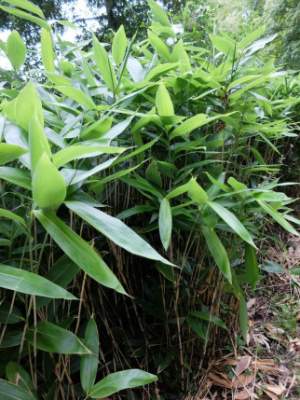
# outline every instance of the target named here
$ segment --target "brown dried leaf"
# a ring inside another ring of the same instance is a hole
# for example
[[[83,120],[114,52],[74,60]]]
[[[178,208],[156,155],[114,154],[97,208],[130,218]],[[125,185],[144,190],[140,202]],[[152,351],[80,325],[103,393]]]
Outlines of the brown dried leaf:
[[[251,356],[244,356],[242,357],[241,357],[236,366],[235,371],[235,375],[238,376],[244,372],[244,371],[248,369],[252,359]]]
[[[232,384],[230,380],[223,374],[219,374],[209,373],[208,376],[213,385],[230,389],[232,389]]]
[[[280,396],[284,393],[285,389],[286,388],[282,385],[281,384],[277,385],[273,385],[267,384],[269,385],[265,385],[265,389],[269,392],[271,392],[278,396]]]
[[[245,389],[239,392],[234,394],[234,400],[246,400],[251,399],[252,395],[252,392],[248,390]]]
[[[245,387],[251,383],[252,383],[255,378],[255,375],[248,375],[244,374],[239,376],[234,379],[233,379],[232,383],[232,387],[237,388]]]
[[[270,399],[271,397],[271,400],[279,400],[278,395],[277,397],[274,393],[267,391],[269,390],[265,390],[263,391],[267,394]]]

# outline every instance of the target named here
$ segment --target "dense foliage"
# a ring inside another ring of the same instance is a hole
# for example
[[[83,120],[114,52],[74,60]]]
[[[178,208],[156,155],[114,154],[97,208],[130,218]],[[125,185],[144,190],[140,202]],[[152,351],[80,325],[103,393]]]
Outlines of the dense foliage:
[[[144,40],[128,39],[123,25],[117,30],[110,45],[102,45],[95,35],[87,42],[73,44],[57,40],[39,8],[24,0],[10,1],[6,11],[31,20],[41,28],[41,54],[43,72],[21,70],[27,53],[24,43],[17,31],[12,32],[3,48],[13,67],[1,89],[1,118],[0,169],[2,206],[0,210],[1,254],[0,275],[1,368],[0,393],[3,398],[40,399],[63,399],[106,398],[122,390],[120,397],[134,399],[172,399],[194,391],[208,355],[213,354],[239,322],[239,343],[247,341],[247,309],[244,289],[255,287],[260,278],[257,247],[268,224],[274,222],[296,235],[297,219],[291,215],[291,199],[281,191],[286,184],[277,179],[283,158],[281,152],[294,135],[289,117],[297,100],[286,89],[287,73],[277,70],[272,62],[261,58],[261,50],[272,41],[272,37],[263,37],[264,29],[260,28],[235,41],[227,35],[210,35],[210,45],[206,49],[193,43],[193,31],[176,34],[167,14],[156,2],[149,0],[153,18]],[[122,391],[143,386],[139,391]]]

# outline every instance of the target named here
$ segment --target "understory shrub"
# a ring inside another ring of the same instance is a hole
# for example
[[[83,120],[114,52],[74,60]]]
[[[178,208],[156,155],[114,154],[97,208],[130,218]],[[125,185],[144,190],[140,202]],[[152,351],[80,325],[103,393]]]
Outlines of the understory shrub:
[[[119,392],[116,398],[145,399],[173,399],[194,391],[209,357],[215,356],[239,325],[238,342],[247,342],[248,329],[245,290],[255,287],[260,278],[258,248],[268,224],[275,222],[296,236],[298,220],[290,214],[292,199],[281,191],[286,184],[277,178],[284,159],[281,149],[295,135],[289,123],[290,111],[296,101],[284,90],[288,73],[276,70],[271,60],[264,59],[260,52],[273,38],[263,38],[263,29],[252,32],[237,42],[226,36],[210,35],[211,47],[202,49],[189,35],[175,33],[168,16],[156,2],[149,1],[153,19],[145,40],[128,39],[123,26],[115,33],[112,43],[101,44],[95,35],[85,43],[65,42],[46,21],[40,8],[25,0],[0,2],[1,9],[41,26],[41,68],[37,71],[23,70],[26,48],[19,34],[13,31],[2,47],[14,69],[6,73],[1,86],[1,133],[0,153],[1,205],[0,214],[1,246],[0,285],[1,289],[0,390],[1,398],[36,399],[66,399],[109,398]]]

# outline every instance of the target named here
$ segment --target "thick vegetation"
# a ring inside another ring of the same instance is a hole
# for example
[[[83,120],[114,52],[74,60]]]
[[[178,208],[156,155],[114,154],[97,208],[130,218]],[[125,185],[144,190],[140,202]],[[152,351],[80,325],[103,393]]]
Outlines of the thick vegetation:
[[[13,67],[1,89],[1,140],[0,146],[1,210],[0,320],[1,324],[0,398],[37,399],[68,399],[107,398],[121,391],[120,398],[169,399],[194,390],[207,356],[213,354],[239,321],[239,342],[247,341],[247,313],[244,288],[255,287],[260,277],[257,249],[267,225],[275,221],[287,231],[297,235],[295,227],[300,222],[289,213],[292,200],[281,190],[286,184],[276,179],[282,163],[281,151],[293,135],[289,122],[292,106],[297,102],[287,91],[287,74],[274,68],[273,62],[262,58],[259,53],[274,37],[264,37],[264,28],[259,29],[236,41],[225,35],[211,35],[209,48],[200,48],[189,33],[175,33],[168,16],[158,4],[149,0],[153,18],[145,40],[128,39],[122,25],[115,34],[111,44],[101,44],[95,35],[87,42],[74,44],[56,40],[40,8],[25,0],[7,1],[2,10],[37,24],[41,30],[41,57],[43,68],[38,75],[21,69],[27,52],[20,34],[13,30],[3,48]],[[122,391],[138,387],[137,391]]]

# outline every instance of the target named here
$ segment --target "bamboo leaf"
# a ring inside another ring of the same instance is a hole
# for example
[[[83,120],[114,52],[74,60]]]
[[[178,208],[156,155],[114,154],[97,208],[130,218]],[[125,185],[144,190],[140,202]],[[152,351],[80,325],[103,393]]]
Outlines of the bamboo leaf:
[[[0,390],[1,400],[37,400],[37,399],[34,395],[23,388],[15,384],[9,382],[3,379],[0,379]]]
[[[54,209],[58,208],[62,203],[66,196],[66,183],[63,176],[60,173],[55,166],[50,160],[46,153],[43,153],[39,160],[33,173],[32,180],[32,187],[33,199],[37,206],[43,209],[48,209],[46,208]]]
[[[7,0],[7,2],[11,5],[18,7],[31,13],[35,14],[40,17],[42,18],[46,18],[45,17],[40,7],[39,7],[32,2],[28,0]]]
[[[79,89],[71,86],[65,85],[60,85],[56,86],[57,90],[66,96],[70,98],[82,106],[88,109],[93,109],[96,107],[91,97]]]
[[[48,29],[42,28],[41,33],[41,52],[42,60],[45,70],[49,73],[54,73],[55,71],[55,66],[54,61],[55,57],[51,33]]]
[[[12,31],[9,36],[7,42],[6,49],[6,53],[13,67],[17,70],[24,64],[26,56],[26,47],[21,37],[17,31]]]
[[[161,25],[169,27],[171,26],[169,19],[166,12],[164,10],[156,1],[152,0],[148,0],[148,3],[153,15],[154,20],[160,23]]]
[[[27,132],[33,116],[35,113],[41,125],[44,126],[44,118],[43,113],[42,104],[34,84],[30,82],[19,92],[17,97],[8,103],[4,104],[3,109],[4,115],[11,121],[15,123],[22,128]]]
[[[31,166],[32,174],[36,169],[37,165],[43,153],[45,153],[50,160],[51,156],[51,151],[49,143],[47,138],[44,132],[43,126],[38,117],[36,113],[34,113],[31,121],[29,125],[29,144],[30,152]]]
[[[0,143],[0,165],[13,161],[17,159],[21,156],[27,152],[27,149],[17,145],[4,143]]]
[[[202,205],[208,202],[208,196],[204,189],[198,184],[195,178],[192,178],[188,183],[188,194],[191,199],[195,202],[200,205]]]
[[[29,329],[26,338],[29,343],[36,346],[40,350],[51,353],[68,354],[75,354],[80,355],[91,354],[91,350],[72,332],[62,328],[59,326],[47,321],[42,321],[37,324],[36,328]]]
[[[157,377],[156,376],[141,370],[135,369],[126,370],[117,372],[110,374],[100,381],[93,386],[89,393],[90,398],[103,399],[109,396],[122,390],[133,388],[146,385],[156,381]]]
[[[219,269],[230,283],[232,283],[232,277],[230,263],[227,253],[222,243],[213,229],[202,225],[202,231],[207,245],[209,250]]]
[[[88,393],[94,384],[96,379],[97,372],[99,359],[98,355],[99,351],[99,342],[98,331],[97,326],[95,321],[92,317],[88,323],[85,330],[85,337],[84,337],[86,345],[88,346],[92,353],[93,354],[82,356],[80,360],[80,377],[81,385],[86,394]]]
[[[171,56],[167,45],[155,34],[152,31],[148,30],[148,39],[151,45],[155,50],[159,56],[165,59],[167,60],[165,61],[171,61]]]
[[[26,228],[26,224],[24,219],[18,215],[14,213],[11,211],[1,208],[0,209],[0,218],[6,218],[11,220],[21,225]]]
[[[214,202],[208,202],[209,207],[212,208],[215,213],[218,214],[221,219],[243,240],[255,248],[257,248],[256,247],[250,234],[246,228],[244,226],[232,212],[222,206],[218,203]]]
[[[112,44],[112,54],[116,65],[120,65],[121,64],[123,60],[125,55],[128,42],[125,31],[123,25],[121,25],[116,33],[115,33]]]
[[[51,298],[57,298],[71,300],[77,299],[72,294],[68,292],[64,289],[48,280],[34,273],[2,264],[0,264],[0,287],[26,294],[46,297]]]
[[[48,23],[43,19],[35,16],[23,11],[23,10],[16,8],[9,7],[1,5],[0,4],[0,9],[5,12],[29,21],[42,27],[46,29],[50,29]],[[10,2],[13,0],[9,0]],[[16,2],[16,0],[13,1]]]
[[[154,260],[170,265],[173,264],[164,258],[143,239],[130,228],[118,219],[107,214],[91,206],[81,202],[68,201],[65,203],[67,207],[91,225],[97,230],[121,247],[133,254],[139,255],[139,256]]]
[[[259,200],[257,200],[257,202],[264,211],[268,214],[280,225],[288,232],[293,234],[297,236],[299,236],[299,234],[295,228],[286,220],[282,214],[263,201]]]
[[[104,146],[93,144],[75,144],[67,147],[59,151],[53,155],[53,161],[57,168],[58,168],[74,160],[81,159],[98,156],[102,154],[120,154],[126,150],[126,148],[116,147]]]
[[[101,45],[95,35],[93,37],[93,50],[94,60],[99,71],[104,81],[109,89],[113,92],[115,91],[116,85],[116,78],[111,64],[107,53],[103,46]]]
[[[155,101],[158,114],[163,117],[173,116],[174,114],[174,109],[172,101],[168,91],[164,85],[165,84],[160,84],[158,89],[156,93],[156,99]]]
[[[76,264],[91,277],[99,283],[116,291],[122,294],[126,294],[124,289],[116,277],[106,264],[101,257],[91,246],[72,230],[52,212],[47,212],[38,210],[33,213],[45,229],[57,244],[72,261]]]
[[[255,288],[259,278],[259,269],[257,261],[256,253],[255,249],[251,246],[247,244],[246,243],[245,250],[245,276],[247,281],[251,286],[254,290]]]
[[[31,180],[28,172],[27,171],[11,167],[0,167],[0,179],[2,179],[16,185],[30,190],[31,188]]]
[[[165,198],[161,201],[159,211],[159,232],[161,241],[166,252],[168,248],[170,243],[172,232],[172,213],[170,204],[167,198]]]

